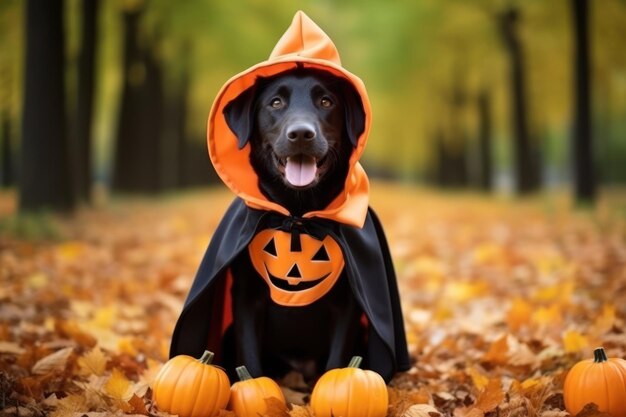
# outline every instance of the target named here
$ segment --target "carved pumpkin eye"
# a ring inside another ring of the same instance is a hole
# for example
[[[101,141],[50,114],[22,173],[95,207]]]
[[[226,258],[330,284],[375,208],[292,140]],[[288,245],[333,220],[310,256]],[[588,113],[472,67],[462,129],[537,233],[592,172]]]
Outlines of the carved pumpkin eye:
[[[272,238],[263,249],[263,251],[275,257],[277,256],[276,246],[275,245],[274,238]]]
[[[342,272],[344,265],[343,255],[337,242],[328,235],[322,241],[304,233],[299,235],[299,245],[293,245],[291,234],[282,230],[268,229],[260,232],[254,237],[248,247],[250,258],[255,269],[268,285],[270,290],[270,295],[275,302],[282,305],[293,306],[307,305],[320,298],[330,290]]]
[[[330,261],[330,259],[324,245],[323,244],[320,248],[311,259],[313,261]]]

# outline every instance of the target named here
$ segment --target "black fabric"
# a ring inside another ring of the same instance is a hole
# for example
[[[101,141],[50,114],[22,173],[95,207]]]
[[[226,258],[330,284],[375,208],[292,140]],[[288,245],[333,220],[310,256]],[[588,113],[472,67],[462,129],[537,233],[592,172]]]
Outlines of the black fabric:
[[[387,243],[380,223],[373,211],[369,209],[365,224],[361,229],[325,220],[315,219],[294,219],[271,212],[250,209],[241,199],[236,199],[229,208],[214,235],[202,261],[174,331],[170,349],[170,357],[185,354],[197,357],[207,348],[218,352],[217,359],[219,365],[220,356],[231,354],[234,348],[221,339],[224,300],[225,296],[225,273],[230,264],[247,246],[257,231],[270,227],[285,229],[297,225],[298,230],[321,238],[329,234],[338,242],[343,252],[348,279],[354,296],[365,314],[369,323],[364,367],[377,371],[388,382],[396,371],[408,370],[409,361],[400,302],[395,275]]]

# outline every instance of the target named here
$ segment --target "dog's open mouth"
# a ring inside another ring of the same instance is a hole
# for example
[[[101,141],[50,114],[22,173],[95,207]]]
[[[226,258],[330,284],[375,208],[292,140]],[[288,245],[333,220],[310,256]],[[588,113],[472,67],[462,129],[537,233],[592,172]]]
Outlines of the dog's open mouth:
[[[288,184],[294,187],[301,188],[307,187],[313,185],[318,179],[320,172],[320,168],[323,164],[326,158],[325,157],[319,160],[312,156],[300,154],[282,158],[277,158],[279,170]]]

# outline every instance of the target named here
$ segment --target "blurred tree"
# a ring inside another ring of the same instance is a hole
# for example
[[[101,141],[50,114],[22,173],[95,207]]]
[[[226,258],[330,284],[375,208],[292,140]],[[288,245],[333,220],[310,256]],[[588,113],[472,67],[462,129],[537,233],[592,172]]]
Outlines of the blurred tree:
[[[533,172],[532,147],[528,130],[528,124],[527,120],[528,114],[526,99],[525,72],[525,63],[523,47],[520,41],[518,33],[519,17],[519,10],[513,6],[498,13],[498,17],[500,30],[510,62],[511,116],[513,128],[516,180],[516,190],[521,195],[534,191],[537,187]]]
[[[492,129],[491,102],[491,97],[488,89],[485,86],[480,92],[477,99],[477,105],[479,125],[478,141],[479,161],[479,187],[484,191],[490,192],[492,188]]]
[[[75,128],[77,165],[76,175],[77,185],[77,195],[83,201],[90,201],[92,174],[92,125],[94,100],[95,68],[95,58],[97,54],[97,31],[100,0],[81,0],[81,47],[78,62],[78,87],[77,91]]]
[[[444,160],[445,164],[443,168],[449,173],[449,186],[458,187],[465,187],[469,185],[469,181],[467,143],[466,123],[464,123],[463,111],[467,104],[467,95],[462,67],[457,61],[453,70],[452,91],[450,95],[450,116],[449,131],[451,135],[450,141],[446,145],[444,142]]]
[[[26,58],[24,104],[22,124],[21,166],[20,181],[20,211],[48,208],[59,210],[70,210],[75,202],[72,190],[70,156],[66,132],[65,95],[64,78],[64,51],[63,0],[28,0],[26,4]]]
[[[591,106],[590,60],[588,0],[571,0],[573,21],[573,30],[575,50],[574,62],[575,80],[575,111],[572,135],[573,139],[573,174],[575,182],[574,186],[576,200],[580,203],[593,201],[596,193],[595,174],[593,164],[594,160],[592,143]]]
[[[6,187],[10,187],[14,185],[14,170],[13,163],[14,153],[12,145],[11,128],[11,120],[7,110],[3,109],[0,113],[0,139],[2,143],[0,150],[2,154],[1,163],[2,168],[0,173],[1,179],[0,186]]]
[[[11,120],[10,111],[10,101],[12,86],[10,73],[7,65],[2,65],[0,68],[0,149],[1,156],[0,163],[0,186],[6,187],[10,187],[14,185],[14,157]]]
[[[590,83],[594,88],[591,96],[593,117],[592,126],[593,147],[595,164],[596,188],[601,183],[626,183],[626,113],[626,54],[624,50],[624,28],[626,24],[626,3],[622,0],[605,0],[601,2],[588,2],[588,25],[594,30],[589,30],[590,70]],[[567,2],[571,17],[572,5],[570,0]],[[573,90],[574,81],[567,85]],[[566,34],[573,39],[571,31]]]
[[[162,142],[163,78],[159,58],[154,56],[153,47],[159,42],[159,38],[140,46],[140,23],[143,11],[140,6],[123,11],[124,30],[123,53],[123,82],[118,124],[113,181],[113,190],[127,192],[156,192],[162,190],[161,168]]]
[[[188,164],[188,154],[189,150],[188,141],[188,133],[186,128],[188,112],[189,87],[190,83],[189,55],[190,43],[185,41],[181,50],[185,52],[180,61],[182,66],[178,88],[172,101],[174,109],[171,114],[175,116],[172,124],[174,136],[176,140],[177,146],[176,185],[179,187],[184,187],[188,185],[188,176],[187,172]]]

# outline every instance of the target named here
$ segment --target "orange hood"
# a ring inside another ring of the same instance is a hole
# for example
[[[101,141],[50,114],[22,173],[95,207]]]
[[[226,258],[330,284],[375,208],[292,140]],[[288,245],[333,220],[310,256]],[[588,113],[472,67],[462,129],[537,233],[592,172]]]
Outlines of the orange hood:
[[[291,214],[283,207],[267,199],[261,192],[258,186],[258,178],[249,161],[250,143],[239,149],[236,135],[229,128],[223,113],[224,107],[248,88],[254,84],[257,77],[268,77],[294,68],[298,65],[324,70],[349,81],[361,97],[365,113],[365,129],[359,138],[350,159],[350,166],[343,191],[323,210],[309,212],[303,215],[304,218],[318,217],[336,221],[353,226],[362,227],[366,217],[369,200],[369,183],[365,172],[358,161],[365,146],[371,123],[371,107],[364,84],[359,78],[342,67],[337,49],[331,39],[302,11],[297,11],[290,26],[278,42],[268,59],[231,78],[221,89],[214,102],[209,116],[207,130],[207,141],[210,158],[218,174],[224,183],[251,208],[274,211],[287,215]]]

